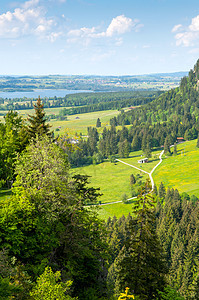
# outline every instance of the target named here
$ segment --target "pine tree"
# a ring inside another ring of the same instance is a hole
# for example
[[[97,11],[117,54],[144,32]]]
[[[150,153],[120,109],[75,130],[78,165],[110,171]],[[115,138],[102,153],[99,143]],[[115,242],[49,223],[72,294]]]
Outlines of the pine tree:
[[[131,145],[131,147],[132,151],[136,151],[139,150],[140,146],[139,144],[139,140],[137,134],[133,137],[133,139]]]
[[[118,152],[120,157],[128,158],[129,156],[130,151],[129,150],[129,144],[127,140],[123,140],[125,141],[119,143],[118,148]]]
[[[131,186],[135,184],[136,182],[135,176],[132,174],[130,176],[130,184]]]
[[[148,142],[147,145],[144,151],[144,153],[147,158],[151,158],[151,148]]]
[[[98,118],[96,123],[96,127],[101,127],[101,122],[99,118]]]
[[[170,146],[169,139],[167,136],[164,143],[164,150],[165,154],[170,154]]]
[[[27,128],[28,138],[34,138],[38,135],[39,136],[46,135],[51,136],[50,127],[50,125],[46,123],[47,120],[45,116],[44,108],[44,104],[42,104],[40,97],[38,97],[37,102],[34,106],[35,112],[35,114],[33,115],[28,115],[28,119],[27,119],[30,124],[29,125]]]
[[[159,198],[164,200],[165,199],[166,191],[164,186],[162,182],[161,181],[161,185],[160,183],[158,194]]]
[[[117,277],[116,282],[116,292],[123,290],[127,285],[135,295],[141,297],[138,299],[154,299],[158,292],[158,290],[162,290],[165,285],[165,275],[167,271],[164,259],[163,251],[161,247],[155,231],[155,213],[153,204],[153,200],[147,193],[150,188],[148,182],[142,190],[137,200],[133,203],[133,218],[129,225],[130,237],[126,242],[117,259],[116,268]]]

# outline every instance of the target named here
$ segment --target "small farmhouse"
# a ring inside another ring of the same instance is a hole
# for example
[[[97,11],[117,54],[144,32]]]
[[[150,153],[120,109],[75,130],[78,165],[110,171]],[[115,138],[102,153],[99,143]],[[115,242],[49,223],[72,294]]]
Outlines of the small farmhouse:
[[[138,163],[148,163],[148,158],[144,158],[139,160],[138,159]]]
[[[179,143],[185,141],[183,137],[177,137],[177,141],[175,142]]]

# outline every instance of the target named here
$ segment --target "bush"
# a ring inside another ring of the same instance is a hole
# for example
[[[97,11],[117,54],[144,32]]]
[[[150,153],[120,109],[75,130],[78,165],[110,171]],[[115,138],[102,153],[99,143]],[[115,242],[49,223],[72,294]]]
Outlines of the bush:
[[[124,204],[128,203],[128,195],[127,197],[126,193],[123,193],[121,197],[121,199]]]

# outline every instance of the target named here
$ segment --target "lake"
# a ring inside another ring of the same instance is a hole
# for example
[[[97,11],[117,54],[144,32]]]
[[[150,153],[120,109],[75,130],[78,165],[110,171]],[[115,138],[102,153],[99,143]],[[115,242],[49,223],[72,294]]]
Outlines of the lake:
[[[17,98],[21,98],[25,97],[30,98],[38,98],[39,95],[41,98],[48,97],[55,97],[53,96],[60,97],[64,97],[68,94],[83,93],[87,92],[88,93],[93,92],[89,90],[88,91],[84,90],[75,90],[57,89],[35,89],[34,91],[26,92],[0,92],[0,98],[11,98],[9,99]]]

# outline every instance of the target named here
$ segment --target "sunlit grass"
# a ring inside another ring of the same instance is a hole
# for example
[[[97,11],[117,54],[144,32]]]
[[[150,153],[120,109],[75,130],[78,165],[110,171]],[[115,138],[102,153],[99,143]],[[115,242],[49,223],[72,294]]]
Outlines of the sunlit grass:
[[[196,140],[192,140],[194,141],[189,141],[181,144],[177,146],[178,154],[177,156],[163,157],[163,161],[161,165],[154,172],[154,179],[156,184],[158,185],[162,182],[165,186],[178,189],[180,193],[185,192],[191,195],[194,194],[199,197],[199,148],[196,147]]]
[[[104,162],[98,165],[93,165],[77,168],[72,169],[72,172],[79,174],[92,176],[88,179],[90,180],[90,185],[96,188],[100,187],[100,191],[103,195],[99,199],[102,203],[106,203],[111,202],[120,201],[122,194],[126,193],[126,195],[131,199],[130,176],[132,173],[134,176],[140,172],[135,169],[121,163],[117,162],[116,164],[108,162]],[[143,172],[141,180],[145,181],[148,176]]]
[[[132,213],[132,203],[125,204],[121,203],[116,203],[114,204],[110,204],[102,206],[100,206],[99,213],[99,217],[102,219],[107,220],[109,216],[110,217],[116,216],[118,218],[122,217],[123,215],[126,216],[130,213]]]

